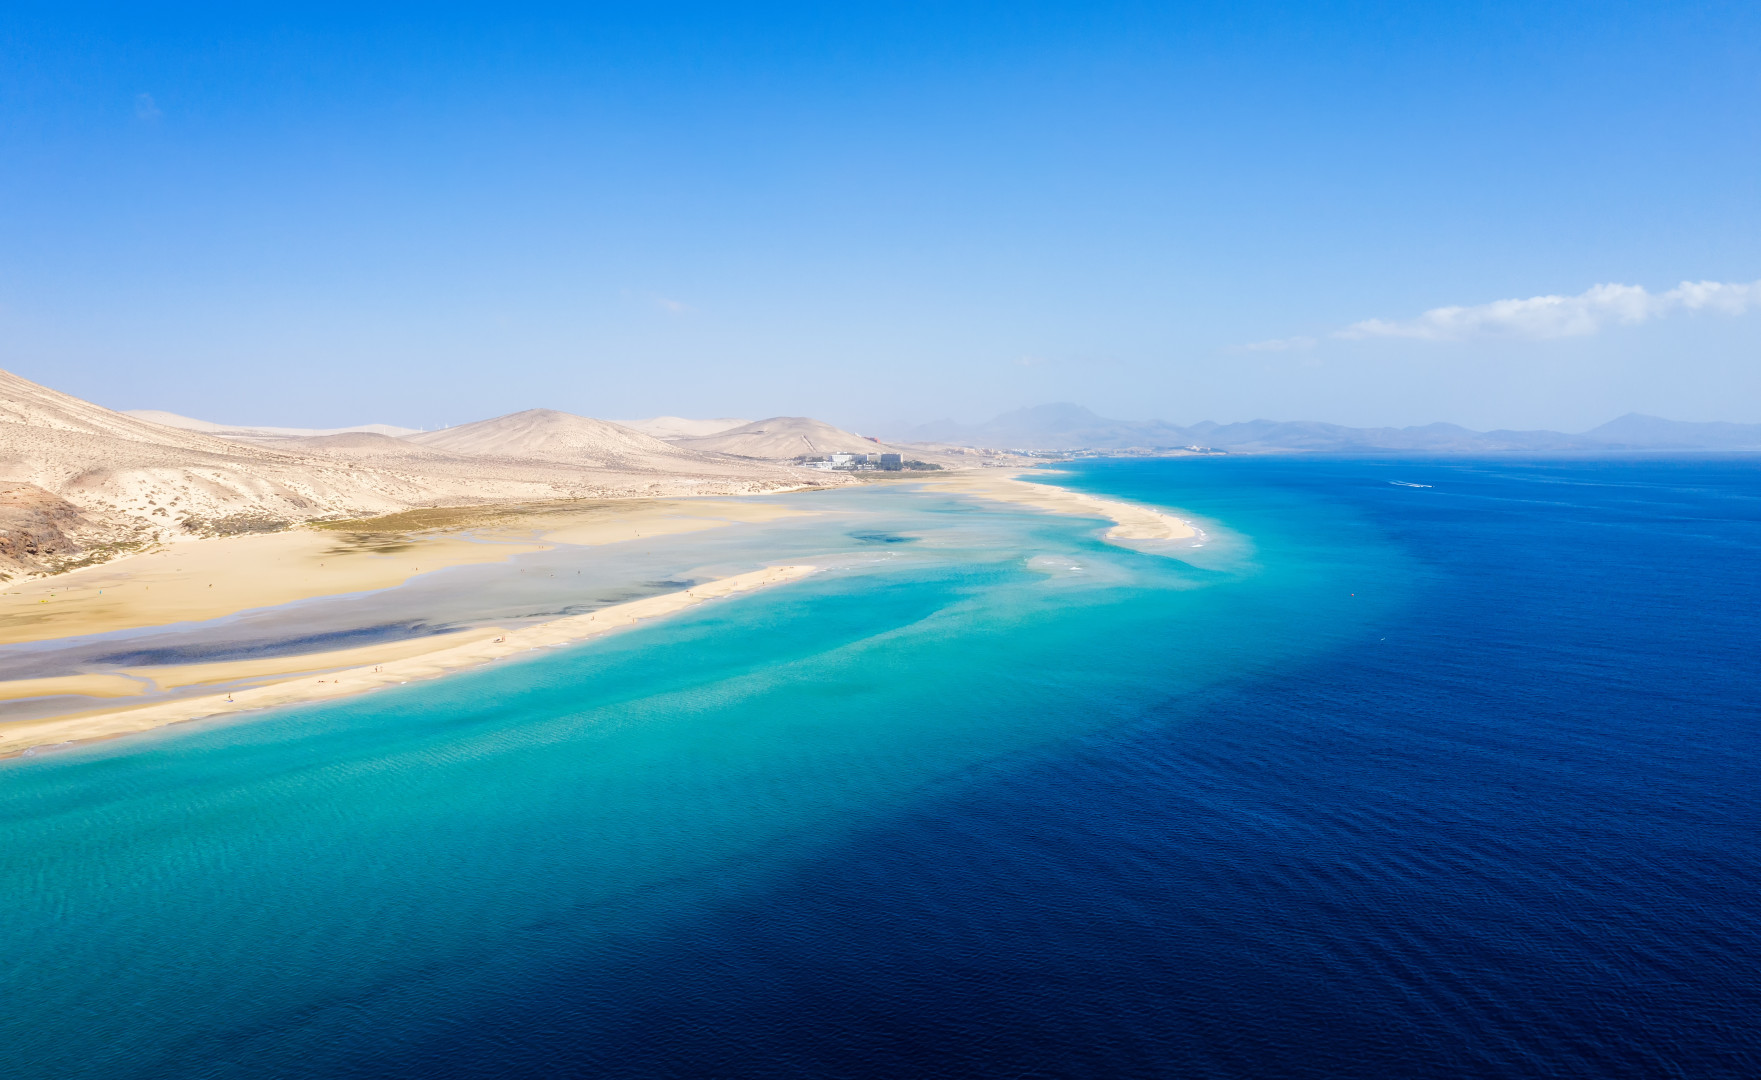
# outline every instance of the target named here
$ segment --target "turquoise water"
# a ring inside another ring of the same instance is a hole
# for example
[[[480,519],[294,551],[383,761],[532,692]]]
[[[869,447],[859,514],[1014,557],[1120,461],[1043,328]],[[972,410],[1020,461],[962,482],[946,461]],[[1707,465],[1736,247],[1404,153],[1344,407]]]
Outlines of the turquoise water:
[[[394,1060],[497,1014],[561,966],[624,970],[679,930],[735,905],[755,903],[796,868],[920,805],[1060,753],[1061,747],[1212,687],[1261,678],[1365,635],[1368,622],[1405,602],[1421,570],[1351,508],[1293,490],[1211,495],[1199,506],[1167,489],[1161,503],[1208,516],[1212,541],[1200,550],[1130,551],[1099,540],[1102,524],[897,489],[848,495],[826,519],[679,543],[722,544],[702,561],[837,549],[833,570],[798,584],[718,603],[617,637],[369,697],[0,764],[0,958],[8,991],[0,1032],[14,1077],[320,1075]]]
[[[108,638],[0,651],[0,671],[72,672],[140,656],[179,659],[322,648],[363,627],[375,640],[555,616],[777,561],[812,562],[825,572],[604,639],[381,694],[0,762],[0,1066],[17,1078],[889,1077],[1578,1078],[1745,1080],[1761,1074],[1761,560],[1761,462],[1753,458],[1608,461],[1225,458],[1082,464],[1061,483],[1198,515],[1208,541],[1122,548],[1099,539],[1105,525],[893,486],[802,498],[813,516],[599,549],[563,548],[506,564],[431,575],[398,590]]]

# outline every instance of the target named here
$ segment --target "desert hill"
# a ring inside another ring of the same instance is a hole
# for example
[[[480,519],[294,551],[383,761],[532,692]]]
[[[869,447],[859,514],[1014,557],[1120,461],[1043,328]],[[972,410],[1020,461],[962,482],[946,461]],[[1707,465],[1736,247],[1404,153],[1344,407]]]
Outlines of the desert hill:
[[[393,458],[411,461],[455,460],[457,455],[416,444],[404,438],[368,431],[347,431],[330,434],[308,436],[242,440],[292,454],[314,454],[363,460],[379,458]]]
[[[665,440],[671,440],[712,435],[749,424],[749,420],[733,418],[693,419],[670,416],[663,416],[640,420],[621,420],[613,422],[627,428]]]
[[[231,438],[267,439],[280,438],[326,436],[354,432],[369,432],[389,436],[415,435],[418,430],[382,424],[370,424],[344,428],[322,429],[310,429],[219,424],[160,410],[125,410],[124,415],[165,426]]]
[[[915,452],[888,445],[835,427],[822,421],[804,417],[773,417],[712,435],[673,440],[675,445],[690,449],[755,459],[781,461],[839,453],[869,453],[896,452],[909,456],[918,456]]]
[[[39,523],[18,527],[47,538],[43,523],[52,519],[62,537],[83,537],[77,551],[55,541],[57,558],[72,558],[100,547],[246,529],[340,513],[387,513],[421,496],[421,486],[405,477],[361,473],[344,463],[307,460],[205,434],[168,427],[121,414],[0,371],[0,481],[9,484],[5,505]],[[63,504],[79,515],[70,519]]]
[[[605,467],[656,467],[668,472],[704,461],[703,456],[610,422],[547,409],[534,409],[449,428],[406,436],[408,442],[461,455],[526,459]]]
[[[54,572],[78,564],[84,556],[100,557],[115,546],[117,537],[126,537],[137,531],[132,523],[112,515],[90,513],[35,485],[20,483],[0,483],[0,580]]]
[[[308,520],[373,515],[420,507],[566,499],[751,493],[850,482],[846,477],[694,453],[602,422],[541,412],[431,434],[453,446],[432,446],[369,432],[275,439],[267,444],[165,426],[104,408],[0,371],[0,530],[0,574],[33,573],[102,558],[133,545],[283,527]],[[458,448],[489,447],[495,456],[458,452]]]
[[[0,371],[0,422],[43,430],[91,436],[164,443],[199,450],[226,450],[230,445],[207,434],[180,431],[114,411],[34,383],[8,372]]]

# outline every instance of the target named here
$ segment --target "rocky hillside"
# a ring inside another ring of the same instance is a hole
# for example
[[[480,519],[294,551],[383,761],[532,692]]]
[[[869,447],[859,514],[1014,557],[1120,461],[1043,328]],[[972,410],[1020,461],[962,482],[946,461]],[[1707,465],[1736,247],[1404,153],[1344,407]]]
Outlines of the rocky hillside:
[[[148,538],[150,531],[145,524],[114,515],[88,512],[35,485],[20,483],[0,483],[0,580],[53,573],[109,558],[120,552],[137,548]]]

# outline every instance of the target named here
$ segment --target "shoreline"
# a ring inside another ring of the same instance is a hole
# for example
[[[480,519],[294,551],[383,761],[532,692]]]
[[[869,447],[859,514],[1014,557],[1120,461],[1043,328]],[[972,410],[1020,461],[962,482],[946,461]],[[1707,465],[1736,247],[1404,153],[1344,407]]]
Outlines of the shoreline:
[[[1035,483],[1020,478],[1031,470],[1009,470],[953,474],[947,477],[924,478],[917,481],[931,487],[949,489],[989,500],[1034,507],[1049,512],[1068,516],[1103,517],[1116,522],[1103,536],[1109,540],[1148,540],[1203,539],[1203,532],[1185,520],[1138,504],[1090,495],[1054,485]]]
[[[214,619],[305,600],[395,588],[421,575],[456,567],[500,562],[563,545],[593,546],[812,514],[813,510],[771,502],[722,502],[655,499],[407,512],[382,518],[185,543],[64,574],[0,585],[0,645],[32,643]]]
[[[247,689],[119,709],[104,709],[0,725],[0,758],[32,756],[45,750],[105,740],[185,722],[351,696],[484,665],[529,651],[588,640],[647,620],[664,617],[715,599],[802,579],[819,569],[810,565],[778,565],[697,585],[686,589],[513,630],[485,628],[470,633],[472,641],[454,644],[442,638],[434,649],[387,662],[323,672],[324,678],[304,674]],[[347,651],[361,654],[371,648]]]
[[[0,594],[0,645],[35,642],[226,615],[318,597],[396,587],[420,573],[508,558],[561,545],[596,545],[816,514],[808,510],[761,502],[702,502],[659,499],[602,506],[459,511],[462,520],[446,520],[440,511],[344,523],[340,527],[231,538],[136,557],[127,564],[88,568],[79,583],[42,579]],[[0,722],[0,759],[149,731],[172,724],[339,698],[480,666],[531,650],[581,641],[718,598],[799,579],[817,570],[814,566],[777,565],[668,593],[514,629],[485,626],[427,637],[286,656],[127,668],[69,676],[0,680],[0,702],[59,696],[87,699],[45,716]],[[1063,515],[1111,520],[1107,541],[1198,539],[1205,535],[1187,521],[1152,508],[1022,479],[1027,470],[977,470],[912,480],[923,487]],[[129,704],[125,700],[209,686],[231,689]]]

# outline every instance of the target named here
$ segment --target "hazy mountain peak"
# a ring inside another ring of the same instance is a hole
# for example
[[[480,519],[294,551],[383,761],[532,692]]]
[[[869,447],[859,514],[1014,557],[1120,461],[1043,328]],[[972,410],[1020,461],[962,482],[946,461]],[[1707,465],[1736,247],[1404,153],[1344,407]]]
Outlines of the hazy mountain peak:
[[[641,458],[677,459],[686,453],[672,444],[610,422],[545,408],[538,408],[406,437],[411,442],[457,454],[565,462],[603,464]]]
[[[121,414],[149,422],[183,430],[202,432],[226,438],[269,439],[319,437],[355,432],[367,432],[394,437],[418,433],[416,429],[380,424],[371,424],[325,429],[293,428],[250,425],[227,425],[193,418],[161,410],[128,410]]]
[[[1136,421],[1109,419],[1073,403],[1055,403],[1005,412],[985,423],[968,425],[945,419],[910,429],[909,440],[1046,450],[1158,448],[1198,445],[1227,450],[1262,452],[1287,451],[1340,452],[1411,451],[1441,453],[1518,451],[1709,450],[1761,449],[1761,425],[1685,422],[1632,413],[1578,436],[1552,431],[1474,431],[1454,423],[1440,422],[1402,428],[1356,428],[1316,421],[1279,421],[1263,419],[1223,424],[1208,420],[1185,428],[1158,420]]]
[[[750,420],[734,418],[695,419],[673,416],[660,416],[641,420],[617,420],[612,422],[657,438],[669,440],[713,435],[750,424]]]
[[[1605,443],[1642,448],[1669,449],[1761,449],[1761,424],[1740,424],[1724,422],[1699,422],[1677,421],[1640,413],[1629,413],[1585,433],[1586,438]]]
[[[675,445],[718,453],[774,460],[787,460],[802,456],[819,456],[834,453],[876,453],[896,450],[877,441],[812,418],[780,416],[757,421],[709,436],[676,440]]]

